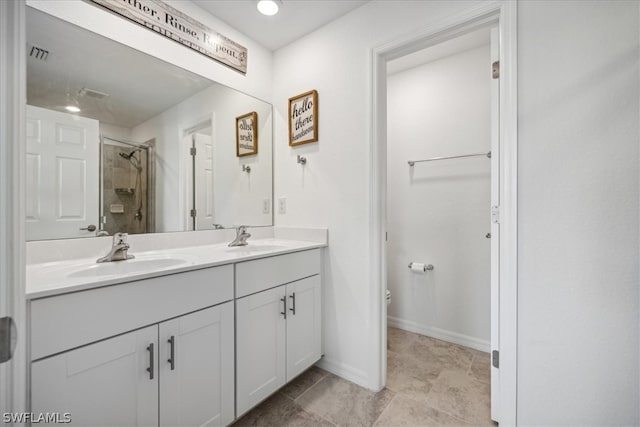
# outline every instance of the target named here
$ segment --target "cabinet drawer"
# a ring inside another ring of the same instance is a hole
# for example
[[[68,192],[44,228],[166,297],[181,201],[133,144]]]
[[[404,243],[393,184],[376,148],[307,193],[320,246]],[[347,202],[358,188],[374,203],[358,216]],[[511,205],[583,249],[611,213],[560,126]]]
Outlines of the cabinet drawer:
[[[228,265],[148,279],[31,301],[31,361],[46,356],[129,331],[233,299],[233,266]]]
[[[276,256],[272,257],[249,261],[236,264],[236,298],[238,298],[291,282],[320,273],[320,249],[311,250]]]

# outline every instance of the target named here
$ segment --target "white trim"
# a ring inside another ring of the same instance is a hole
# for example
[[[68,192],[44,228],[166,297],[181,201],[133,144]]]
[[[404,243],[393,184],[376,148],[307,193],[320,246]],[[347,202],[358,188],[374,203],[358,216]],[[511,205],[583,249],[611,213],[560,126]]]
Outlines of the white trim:
[[[501,342],[500,355],[500,423],[507,425],[516,425],[517,325],[517,132],[516,11],[517,5],[515,1],[506,0],[481,3],[452,16],[414,34],[372,49],[372,91],[370,171],[370,280],[374,304],[372,318],[375,346],[371,357],[377,365],[372,370],[378,377],[370,379],[374,389],[379,390],[384,387],[386,374],[386,256],[384,242],[386,211],[386,61],[446,40],[497,20],[500,34],[501,79],[500,84],[500,131],[502,186],[500,280],[501,285],[500,304]]]
[[[356,384],[366,388],[369,388],[370,379],[365,371],[355,368],[351,366],[335,360],[324,357],[315,365],[331,373]]]
[[[484,352],[489,352],[491,347],[489,341],[459,333],[438,328],[425,325],[412,321],[391,316],[387,316],[387,325],[396,328],[437,339],[442,340],[460,345]]]
[[[27,360],[28,342],[26,322],[25,275],[24,187],[26,182],[25,169],[25,145],[26,61],[25,4],[24,0],[0,1],[0,91],[2,95],[0,103],[0,277],[0,316],[10,315],[17,324],[17,346],[11,362],[0,365],[0,412],[24,412],[27,407]]]
[[[518,144],[517,119],[517,3],[513,1],[505,1],[501,7],[500,30],[500,56],[501,60],[500,97],[500,118],[501,175],[500,248],[500,370],[500,422],[506,425],[517,425],[517,316],[518,302],[517,291],[518,279],[517,270],[518,255],[517,232],[518,227],[517,204],[517,171],[518,161],[517,148]]]

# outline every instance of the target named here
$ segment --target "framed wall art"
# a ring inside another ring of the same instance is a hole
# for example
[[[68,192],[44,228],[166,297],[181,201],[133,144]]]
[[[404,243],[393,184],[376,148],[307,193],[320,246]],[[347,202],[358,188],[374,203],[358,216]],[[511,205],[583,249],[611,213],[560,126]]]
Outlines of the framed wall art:
[[[312,90],[290,98],[289,99],[288,115],[289,117],[289,146],[295,146],[318,141],[318,94],[316,90]]]
[[[258,133],[257,131],[258,121],[256,112],[251,112],[236,118],[236,151],[237,157],[241,157],[249,155],[257,154],[258,150]]]

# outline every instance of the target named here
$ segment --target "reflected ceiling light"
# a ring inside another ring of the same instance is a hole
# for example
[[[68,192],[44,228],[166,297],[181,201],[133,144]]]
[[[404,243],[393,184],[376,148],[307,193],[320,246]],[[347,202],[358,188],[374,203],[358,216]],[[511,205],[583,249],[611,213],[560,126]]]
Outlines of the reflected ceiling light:
[[[69,106],[65,106],[65,109],[70,112],[75,113],[77,113],[81,111],[77,106],[71,105],[67,105]]]
[[[277,14],[279,10],[279,6],[283,3],[281,1],[275,0],[260,0],[257,4],[258,11],[264,15],[271,16]]]

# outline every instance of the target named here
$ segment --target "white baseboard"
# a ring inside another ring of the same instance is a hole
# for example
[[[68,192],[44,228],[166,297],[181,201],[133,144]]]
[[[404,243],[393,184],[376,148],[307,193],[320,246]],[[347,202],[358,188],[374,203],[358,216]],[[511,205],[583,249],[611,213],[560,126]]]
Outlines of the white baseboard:
[[[388,326],[394,327],[411,332],[453,343],[468,347],[485,352],[490,352],[490,342],[485,340],[450,331],[424,325],[411,321],[391,316],[387,316],[387,322]]]
[[[334,360],[329,359],[325,356],[320,361],[316,363],[317,366],[335,375],[368,389],[373,390],[373,389],[369,383],[369,377],[364,371]]]

